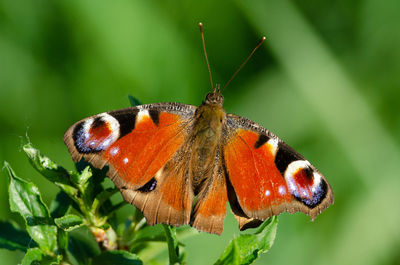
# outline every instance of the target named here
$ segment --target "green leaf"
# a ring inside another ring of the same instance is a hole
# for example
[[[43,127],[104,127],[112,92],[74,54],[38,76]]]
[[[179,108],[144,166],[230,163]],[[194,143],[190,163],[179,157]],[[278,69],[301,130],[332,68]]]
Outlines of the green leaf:
[[[234,239],[226,248],[225,250],[219,259],[215,264],[217,265],[228,264],[237,265],[241,264],[240,259],[240,255],[239,257],[240,250],[236,241]]]
[[[97,213],[101,205],[106,201],[113,195],[117,193],[119,190],[116,188],[107,188],[97,195],[94,200],[92,206],[92,210],[90,210],[94,213]]]
[[[12,223],[4,221],[0,221],[0,248],[4,248],[10,250],[20,250],[25,251],[30,247],[35,247],[36,243],[32,240],[26,231],[21,230],[18,228]]]
[[[21,263],[21,265],[51,265],[60,264],[62,257],[60,256],[56,256],[54,257],[46,255],[43,251],[38,248],[30,248],[26,253]]]
[[[268,251],[271,247],[275,239],[278,221],[278,217],[274,216],[266,220],[259,228],[254,234],[243,234],[238,237],[234,238],[229,244],[219,259],[217,260],[216,265],[229,264],[235,264],[239,265],[246,264],[251,264],[258,258],[260,254]]]
[[[85,265],[89,264],[89,259],[100,254],[100,249],[97,243],[93,237],[87,235],[91,232],[85,227],[82,229],[76,230],[69,233],[68,251],[72,258],[77,261],[75,262],[80,265]]]
[[[42,175],[50,181],[54,183],[69,195],[73,196],[77,194],[77,190],[73,187],[70,181],[70,177],[67,171],[63,167],[59,166],[49,158],[40,154],[40,150],[35,149],[30,143],[23,146],[23,150],[24,150],[28,157],[29,161],[36,170]]]
[[[60,191],[56,196],[54,200],[51,202],[50,209],[50,213],[52,218],[58,218],[64,216],[67,212],[73,202],[69,196],[63,191]]]
[[[21,214],[25,221],[27,226],[27,230],[30,236],[39,246],[41,250],[48,254],[54,252],[57,246],[57,227],[54,225],[49,213],[47,206],[43,202],[41,196],[37,187],[33,183],[29,183],[24,180],[17,177],[9,164],[5,161],[5,167],[8,171],[10,179],[9,188],[9,202],[11,211]]]
[[[175,227],[163,224],[162,226],[163,226],[165,233],[166,240],[168,245],[169,259],[170,264],[174,264],[179,263],[177,264],[182,264],[183,258],[183,256],[180,256],[179,251],[179,245],[178,241],[176,237],[176,229]]]
[[[28,157],[29,161],[35,169],[39,172],[51,182],[57,182],[65,184],[70,184],[69,179],[69,175],[67,171],[62,167],[57,165],[56,163],[46,156],[41,155],[39,150],[35,149],[30,143],[23,146],[23,149]]]
[[[58,235],[57,239],[58,245],[60,252],[59,254],[61,254],[65,255],[65,252],[68,246],[68,241],[69,237],[68,232],[65,231],[59,228],[57,231],[57,235]]]
[[[55,222],[57,226],[65,231],[71,231],[77,228],[78,228],[84,224],[84,220],[79,216],[73,214],[69,214],[59,218],[54,219]]]
[[[118,210],[129,203],[123,200],[122,201],[114,205],[111,205],[113,204],[107,202],[107,201],[102,205],[101,209],[101,213],[106,216],[111,218],[112,215]]]
[[[141,265],[143,264],[141,260],[135,254],[122,250],[113,250],[115,251],[110,251],[104,252],[94,258],[92,264],[101,265],[117,264],[120,265]]]
[[[125,228],[122,239],[122,243],[126,245],[131,252],[137,253],[145,247],[146,247],[148,242],[165,242],[166,238],[165,231],[161,224],[154,226],[147,226],[138,230],[137,231],[135,226],[131,227]]]
[[[166,239],[165,229],[160,225],[155,225],[157,226],[147,226],[141,229],[134,233],[134,241],[140,242],[147,241],[151,241],[164,242],[168,239]]]
[[[71,179],[79,190],[80,192],[79,196],[83,199],[84,204],[88,206],[92,204],[94,193],[94,181],[89,181],[89,179],[91,179],[93,175],[92,170],[90,166],[86,166],[82,172],[75,172],[71,175]],[[81,210],[87,212],[82,207]],[[87,207],[87,211],[91,208]]]
[[[72,181],[73,181],[80,191],[85,204],[91,205],[95,195],[98,187],[95,187],[97,183],[96,178],[92,178],[93,176],[92,168],[88,165],[80,173],[76,172],[74,172],[71,176]],[[96,171],[94,172],[98,172],[100,171]],[[88,181],[91,180],[93,181]]]
[[[80,173],[73,174],[72,178],[73,182],[79,185],[83,185],[87,183],[89,179],[93,176],[90,166],[86,166],[82,172]]]
[[[42,259],[44,255],[44,253],[38,248],[33,248],[28,250],[23,259],[21,264],[24,265],[39,264]]]
[[[142,105],[140,101],[136,98],[131,95],[128,95],[128,98],[130,102],[131,106],[135,107],[134,106]]]

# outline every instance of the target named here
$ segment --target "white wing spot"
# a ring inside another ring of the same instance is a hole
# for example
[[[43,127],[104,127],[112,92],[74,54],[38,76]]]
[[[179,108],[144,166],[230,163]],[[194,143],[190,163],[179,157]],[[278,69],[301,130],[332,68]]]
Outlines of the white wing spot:
[[[126,156],[123,160],[123,161],[126,165],[129,161],[129,160]]]
[[[281,185],[282,186],[279,186],[278,190],[281,195],[287,194],[286,193],[286,188],[285,187]]]
[[[139,123],[144,117],[148,117],[150,116],[148,110],[146,109],[141,109],[138,114],[136,118],[136,123]]]
[[[270,190],[266,190],[265,192],[265,196],[269,196],[271,194]]]
[[[110,154],[114,156],[115,155],[119,152],[119,148],[117,147],[113,147],[112,149],[111,147]]]
[[[271,146],[270,147],[271,152],[275,158],[278,148],[278,138],[272,138],[270,139],[269,139],[267,143]]]
[[[111,143],[111,139],[109,138],[107,138],[107,139],[103,141],[102,145],[104,149],[108,147]]]

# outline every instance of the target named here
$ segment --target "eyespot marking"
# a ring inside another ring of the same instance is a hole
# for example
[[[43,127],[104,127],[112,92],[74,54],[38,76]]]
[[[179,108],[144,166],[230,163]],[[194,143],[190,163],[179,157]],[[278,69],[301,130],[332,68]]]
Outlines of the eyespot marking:
[[[103,151],[109,147],[113,143],[118,139],[119,135],[119,124],[117,120],[111,116],[106,113],[104,113],[92,118],[90,118],[79,123],[75,127],[72,133],[72,137],[76,148],[78,152],[83,153],[95,153]]]
[[[285,179],[289,188],[290,192],[296,199],[304,204],[310,208],[316,207],[326,197],[327,189],[327,184],[319,173],[313,170],[310,163],[305,160],[298,160],[289,164],[284,174]]]

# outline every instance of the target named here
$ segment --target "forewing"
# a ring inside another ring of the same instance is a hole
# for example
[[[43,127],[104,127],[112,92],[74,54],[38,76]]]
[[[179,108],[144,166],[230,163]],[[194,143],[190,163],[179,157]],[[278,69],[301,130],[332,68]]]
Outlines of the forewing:
[[[300,211],[314,218],[334,201],[332,189],[322,174],[298,153],[273,134],[259,125],[247,119],[228,113],[224,131],[224,162],[231,189],[229,196],[231,207],[243,229],[248,224],[255,223],[259,220],[264,220],[269,217],[286,211],[292,213]]]
[[[145,105],[99,114],[80,121],[69,128],[64,137],[65,142],[75,162],[79,161],[83,158],[97,168],[109,167],[108,175],[122,192],[125,199],[140,209],[145,215],[150,224],[162,222],[178,225],[189,222],[191,205],[190,190],[186,182],[186,162],[179,157],[183,153],[190,152],[190,147],[185,147],[193,122],[193,118],[197,107],[176,103],[159,103]],[[170,217],[175,210],[177,213],[175,218]],[[164,211],[159,211],[161,206]]]

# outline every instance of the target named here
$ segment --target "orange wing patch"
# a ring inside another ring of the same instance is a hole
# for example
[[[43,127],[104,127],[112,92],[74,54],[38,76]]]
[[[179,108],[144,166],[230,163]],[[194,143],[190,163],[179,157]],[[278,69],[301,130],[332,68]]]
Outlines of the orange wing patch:
[[[159,117],[158,126],[155,123],[149,116],[145,115],[141,116],[136,125],[135,129],[130,133],[126,135],[111,145],[103,155],[103,159],[107,160],[117,173],[122,180],[131,188],[135,189],[145,185],[172,156],[184,142],[184,136],[182,133],[182,123],[178,115],[162,112]]]
[[[231,138],[225,146],[224,155],[226,166],[230,181],[235,191],[238,201],[244,212],[247,216],[259,219],[264,219],[281,210],[275,207],[290,202],[292,198],[284,179],[274,163],[275,157],[276,147],[267,142],[257,148],[259,138],[259,134],[248,130],[239,129],[236,135]]]
[[[193,193],[191,187],[190,179],[188,179],[188,160],[183,159],[177,154],[181,152],[187,155],[190,149],[183,150],[181,149],[155,174],[146,185],[137,190],[131,189],[123,189],[122,192],[125,200],[135,205],[138,209],[142,211],[149,225],[153,225],[159,223],[164,223],[179,226],[189,223],[193,199]]]

